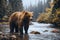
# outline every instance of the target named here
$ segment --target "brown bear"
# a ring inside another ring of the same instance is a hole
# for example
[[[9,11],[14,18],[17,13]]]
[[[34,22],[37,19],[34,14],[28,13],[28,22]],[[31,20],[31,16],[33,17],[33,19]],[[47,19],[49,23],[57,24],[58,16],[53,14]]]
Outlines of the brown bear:
[[[14,29],[15,29],[15,33],[18,33],[18,28],[20,30],[20,34],[23,34],[23,26],[26,34],[28,33],[29,23],[31,21],[33,14],[33,12],[21,11],[23,12],[15,12],[10,16],[9,21],[10,29],[10,33],[14,33]]]

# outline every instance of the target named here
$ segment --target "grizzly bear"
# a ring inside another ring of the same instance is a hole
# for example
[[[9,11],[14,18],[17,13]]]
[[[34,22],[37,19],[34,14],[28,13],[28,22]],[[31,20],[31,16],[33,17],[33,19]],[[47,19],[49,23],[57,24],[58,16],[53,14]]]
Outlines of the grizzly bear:
[[[20,34],[23,34],[23,26],[26,34],[28,33],[29,24],[32,18],[33,14],[33,12],[21,11],[23,12],[15,12],[10,16],[9,21],[10,29],[10,33],[14,33],[14,29],[15,29],[15,33],[18,33],[18,30],[19,28]]]

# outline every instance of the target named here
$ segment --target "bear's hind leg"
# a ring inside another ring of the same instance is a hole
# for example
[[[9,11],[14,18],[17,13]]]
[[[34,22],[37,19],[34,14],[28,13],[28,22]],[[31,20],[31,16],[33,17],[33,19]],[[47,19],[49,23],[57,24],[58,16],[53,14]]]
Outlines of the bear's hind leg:
[[[21,25],[20,30],[20,35],[23,35],[23,25]]]
[[[14,33],[14,24],[10,23],[10,33]]]
[[[15,33],[18,33],[18,25],[16,23],[15,28]]]

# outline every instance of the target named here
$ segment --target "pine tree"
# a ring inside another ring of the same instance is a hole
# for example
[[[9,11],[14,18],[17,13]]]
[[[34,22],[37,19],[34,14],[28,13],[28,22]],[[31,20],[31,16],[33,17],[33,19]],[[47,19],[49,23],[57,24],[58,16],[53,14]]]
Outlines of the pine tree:
[[[23,9],[23,7],[22,0],[9,0],[9,4],[10,4],[12,8],[12,12],[18,11],[22,11]]]
[[[6,6],[6,0],[0,0],[0,19],[2,19],[2,18],[6,13],[7,12],[6,10],[7,6],[6,8],[7,4]]]
[[[18,11],[22,11],[23,9],[23,7],[22,0],[0,0],[0,19],[2,19],[2,17],[6,16],[4,15],[10,16],[11,13]]]

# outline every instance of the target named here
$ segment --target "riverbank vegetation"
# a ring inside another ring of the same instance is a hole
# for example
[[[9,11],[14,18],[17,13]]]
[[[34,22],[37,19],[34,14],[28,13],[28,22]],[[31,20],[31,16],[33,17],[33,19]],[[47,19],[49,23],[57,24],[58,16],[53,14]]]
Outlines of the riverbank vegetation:
[[[48,23],[52,23],[52,24],[60,26],[60,8],[59,3],[60,5],[59,0],[57,1],[55,0],[54,3],[50,3],[51,8],[50,6],[50,8],[46,8],[46,13],[41,13],[37,19],[38,22],[43,22]]]

